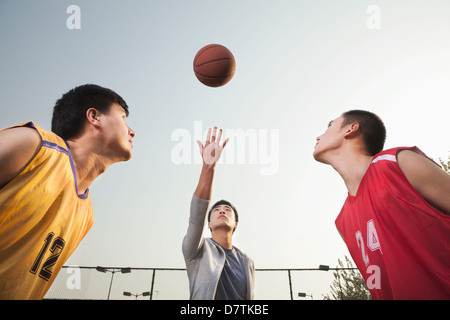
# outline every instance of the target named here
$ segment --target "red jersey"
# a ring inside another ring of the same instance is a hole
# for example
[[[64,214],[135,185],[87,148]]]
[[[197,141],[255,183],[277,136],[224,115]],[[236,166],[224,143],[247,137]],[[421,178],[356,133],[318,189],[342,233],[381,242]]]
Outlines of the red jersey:
[[[401,170],[397,162],[397,154],[399,150],[408,149],[425,156],[417,147],[411,148],[397,148],[384,151],[374,156],[371,164],[361,181],[356,196],[349,195],[336,221],[336,225],[347,246],[352,257],[363,277],[371,294],[374,299],[450,299],[450,217],[440,212],[430,205],[411,185]]]

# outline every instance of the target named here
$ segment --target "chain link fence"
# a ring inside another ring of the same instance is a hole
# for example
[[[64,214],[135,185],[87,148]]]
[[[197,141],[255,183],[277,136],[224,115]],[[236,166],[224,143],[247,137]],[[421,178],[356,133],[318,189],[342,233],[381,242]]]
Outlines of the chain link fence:
[[[144,299],[151,300],[189,300],[189,284],[186,269],[180,268],[140,268],[118,267],[94,267],[64,266],[44,299],[85,300],[120,300],[133,299],[140,300]],[[326,266],[319,266],[319,268],[279,269],[255,269],[255,300],[288,300],[305,299],[322,300],[325,295],[329,294],[334,277],[332,271],[355,268],[330,268]]]

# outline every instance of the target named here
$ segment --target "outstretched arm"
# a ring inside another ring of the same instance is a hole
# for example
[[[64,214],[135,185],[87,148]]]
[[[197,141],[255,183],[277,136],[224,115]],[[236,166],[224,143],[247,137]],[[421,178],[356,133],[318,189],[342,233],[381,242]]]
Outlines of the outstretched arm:
[[[214,175],[215,167],[225,146],[229,139],[226,140],[221,147],[220,143],[222,132],[220,129],[216,138],[217,128],[215,127],[211,136],[211,129],[208,130],[207,137],[204,146],[199,140],[198,142],[203,161],[202,169],[197,187],[192,198],[190,210],[189,224],[187,232],[183,240],[182,247],[183,254],[186,261],[193,259],[197,255],[203,244],[204,239],[203,236],[205,225],[206,227],[205,221],[210,199],[211,199],[212,186]]]
[[[444,214],[450,215],[450,175],[441,169],[431,161],[423,156],[413,151],[407,150],[403,150],[399,152],[397,157],[399,166],[412,186],[417,190],[428,203]]]
[[[217,133],[217,128],[215,126],[211,136],[211,127],[208,131],[206,140],[204,146],[199,140],[197,142],[199,146],[203,161],[202,169],[197,187],[194,193],[198,198],[205,200],[210,200],[211,198],[212,187],[215,169],[217,163],[225,146],[229,140],[229,137],[224,141],[223,145],[220,145],[220,142],[222,134],[222,128]]]

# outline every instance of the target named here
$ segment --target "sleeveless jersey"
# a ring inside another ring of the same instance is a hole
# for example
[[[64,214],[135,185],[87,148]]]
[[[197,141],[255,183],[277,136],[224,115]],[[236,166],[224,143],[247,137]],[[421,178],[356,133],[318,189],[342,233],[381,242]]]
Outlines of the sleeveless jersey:
[[[384,151],[376,155],[360,183],[356,196],[349,195],[336,221],[336,225],[348,248],[351,255],[362,275],[373,298],[378,299],[450,299],[450,217],[440,212],[430,205],[411,185],[397,163],[397,155],[400,150],[409,149],[426,157],[417,147],[412,148],[397,148]]]
[[[41,136],[42,144],[40,149],[36,155],[20,174],[0,189],[0,299],[42,299],[53,282],[61,268],[91,227],[93,223],[93,214],[89,191],[78,196],[75,169],[69,148],[64,140],[52,132],[43,130],[34,123],[30,122],[18,126],[26,126],[36,129]]]

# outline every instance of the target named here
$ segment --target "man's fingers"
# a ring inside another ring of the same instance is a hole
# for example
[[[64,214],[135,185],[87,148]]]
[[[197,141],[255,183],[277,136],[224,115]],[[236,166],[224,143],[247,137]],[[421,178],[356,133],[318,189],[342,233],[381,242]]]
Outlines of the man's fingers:
[[[230,139],[230,137],[228,137],[224,142],[222,146],[222,150],[223,149]]]
[[[218,142],[216,143],[220,143],[220,142],[222,135],[222,129],[220,129],[217,135],[216,141]]]
[[[211,136],[211,128],[209,128],[207,133],[206,142],[205,144],[208,144],[210,142]]]
[[[219,128],[215,127],[213,129],[211,128],[208,129],[207,134],[206,141],[204,147],[198,140],[197,143],[198,143],[200,148],[202,151],[211,143],[217,142],[219,144],[221,140],[223,132],[223,130],[222,129],[216,130]],[[228,142],[230,138],[229,139],[228,137],[222,146],[222,149]]]
[[[199,147],[201,155],[203,152],[203,148],[204,148],[202,143],[198,140],[197,139],[197,143]]]
[[[216,139],[217,127],[214,127],[211,139],[211,142],[214,142]]]

